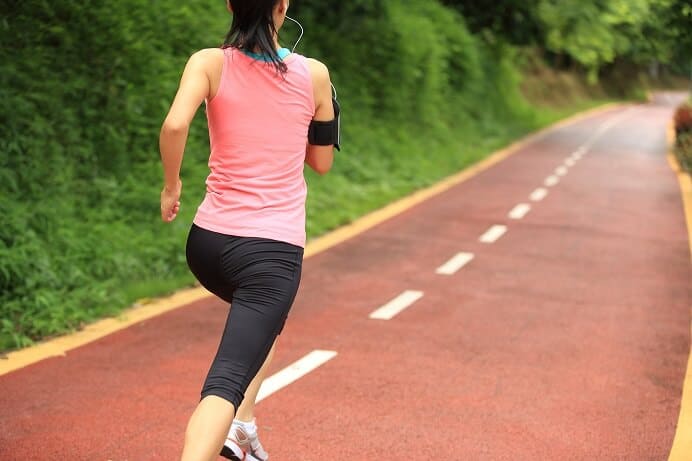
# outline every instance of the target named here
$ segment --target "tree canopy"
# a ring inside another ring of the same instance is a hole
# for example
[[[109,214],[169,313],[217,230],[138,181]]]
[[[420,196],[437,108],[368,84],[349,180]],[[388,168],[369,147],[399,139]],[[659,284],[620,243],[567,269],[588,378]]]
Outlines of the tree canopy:
[[[567,57],[569,61],[578,63],[595,76],[600,69],[618,60],[624,60],[637,64],[646,64],[652,61],[668,65],[680,72],[688,72],[692,61],[692,4],[687,0],[502,0],[490,3],[466,0],[444,0],[445,3],[458,9],[464,16],[471,30],[516,45],[534,45],[553,53]]]

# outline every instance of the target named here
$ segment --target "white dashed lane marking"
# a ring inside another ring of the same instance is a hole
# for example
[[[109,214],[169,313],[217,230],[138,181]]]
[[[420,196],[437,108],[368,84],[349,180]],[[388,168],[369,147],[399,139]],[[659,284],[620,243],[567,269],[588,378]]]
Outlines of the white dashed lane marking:
[[[545,186],[550,187],[551,187],[559,183],[559,177],[554,175],[550,175],[552,176],[547,177],[544,182]]]
[[[555,174],[558,176],[564,176],[568,173],[568,169],[564,166],[561,166],[557,168],[556,167]]]
[[[508,216],[512,219],[518,220],[524,218],[529,211],[531,210],[531,206],[529,204],[521,203],[516,206],[510,212]]]
[[[570,157],[565,160],[565,165],[569,167],[573,167],[576,163],[576,161],[575,159]]]
[[[391,301],[370,314],[370,319],[389,320],[413,304],[423,296],[423,292],[409,290],[404,292]]]
[[[534,190],[530,196],[530,200],[537,202],[543,200],[548,194],[548,190],[544,188],[536,188],[538,189]]]
[[[287,367],[266,379],[262,384],[256,400],[258,402],[287,386],[302,377],[324,364],[336,356],[338,352],[321,350],[315,350]]]
[[[444,275],[453,275],[472,260],[473,260],[474,256],[472,253],[461,252],[456,255],[443,265],[439,267],[436,271],[437,274]]]
[[[507,231],[507,227],[503,225],[494,225],[479,238],[480,242],[487,243],[493,243],[503,236]]]

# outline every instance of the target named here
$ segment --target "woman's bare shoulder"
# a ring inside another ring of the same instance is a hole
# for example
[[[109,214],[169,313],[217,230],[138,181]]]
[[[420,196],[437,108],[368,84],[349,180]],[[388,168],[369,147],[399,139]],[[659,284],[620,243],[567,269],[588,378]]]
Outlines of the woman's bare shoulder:
[[[200,50],[192,54],[189,59],[186,68],[197,69],[197,71],[205,74],[210,81],[216,81],[222,70],[224,61],[224,50],[220,48],[209,48]]]
[[[223,59],[224,54],[224,50],[221,48],[205,48],[207,49],[202,49],[192,54],[190,58],[190,61],[194,60],[200,63],[215,63]]]
[[[306,58],[309,70],[312,76],[315,81],[329,81],[329,72],[327,66],[319,60],[312,58]]]

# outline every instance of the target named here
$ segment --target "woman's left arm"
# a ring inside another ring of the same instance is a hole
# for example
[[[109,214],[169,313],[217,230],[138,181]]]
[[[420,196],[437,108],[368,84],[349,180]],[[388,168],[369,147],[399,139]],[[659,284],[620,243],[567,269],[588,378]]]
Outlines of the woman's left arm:
[[[169,222],[173,221],[177,215],[180,206],[179,202],[182,186],[179,176],[190,124],[197,110],[203,101],[208,97],[210,89],[209,77],[206,68],[206,49],[194,54],[190,57],[183,73],[177,93],[161,129],[159,143],[161,156],[164,172],[164,187],[161,193],[161,216],[164,221]]]

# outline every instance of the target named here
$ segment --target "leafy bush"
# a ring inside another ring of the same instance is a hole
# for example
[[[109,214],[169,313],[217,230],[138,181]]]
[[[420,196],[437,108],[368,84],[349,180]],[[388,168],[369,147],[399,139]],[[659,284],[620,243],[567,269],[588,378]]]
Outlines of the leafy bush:
[[[36,338],[74,328],[95,316],[113,312],[127,302],[123,284],[146,277],[168,278],[182,275],[179,247],[181,231],[158,226],[156,220],[159,173],[156,134],[186,58],[194,49],[219,44],[229,17],[208,12],[217,2],[197,1],[182,7],[170,2],[143,2],[136,0],[114,2],[84,1],[30,1],[2,3],[0,30],[2,42],[14,45],[0,48],[0,197],[0,348],[23,345]],[[197,120],[188,150],[202,162],[207,149],[204,121]]]
[[[674,115],[674,124],[676,133],[679,134],[692,131],[692,103],[686,102],[679,106],[676,111]]]

